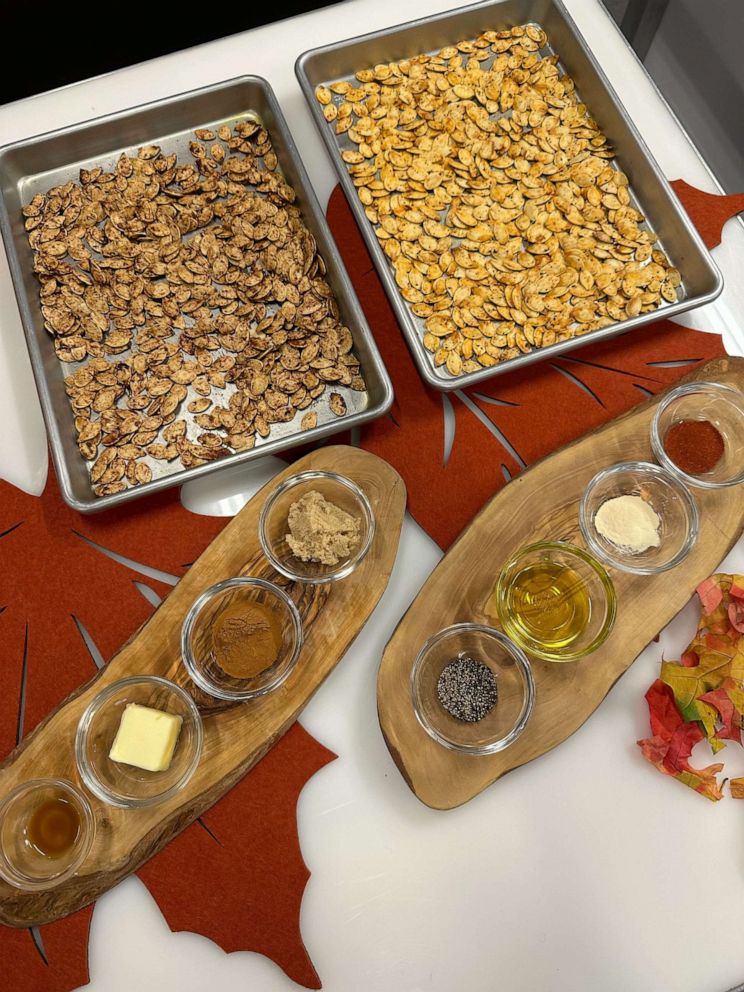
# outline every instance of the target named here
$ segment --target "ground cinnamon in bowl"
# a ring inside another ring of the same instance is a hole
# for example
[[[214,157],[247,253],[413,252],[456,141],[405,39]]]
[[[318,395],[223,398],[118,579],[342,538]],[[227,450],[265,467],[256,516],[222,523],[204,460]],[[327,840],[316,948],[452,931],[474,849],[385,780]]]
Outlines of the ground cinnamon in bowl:
[[[221,669],[228,675],[238,679],[251,679],[265,671],[276,662],[282,648],[282,627],[280,619],[271,607],[258,601],[227,606],[215,619],[212,632],[212,642],[215,660]]]
[[[713,470],[723,456],[725,448],[723,437],[716,427],[707,420],[684,420],[673,423],[664,437],[663,443],[665,452],[672,462],[683,472],[688,475],[702,475]]]

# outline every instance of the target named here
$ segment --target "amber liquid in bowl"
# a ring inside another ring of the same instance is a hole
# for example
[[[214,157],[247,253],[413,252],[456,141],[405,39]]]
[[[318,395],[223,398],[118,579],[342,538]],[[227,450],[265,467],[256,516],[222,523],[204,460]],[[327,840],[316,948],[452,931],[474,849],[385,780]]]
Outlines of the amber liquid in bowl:
[[[72,804],[63,795],[42,802],[34,811],[30,817],[25,830],[25,836],[27,843],[43,856],[50,858],[58,858],[69,852],[77,840],[81,827],[80,816]]]
[[[588,627],[591,617],[591,604],[586,585],[576,571],[564,565],[547,560],[526,564],[513,578],[508,594],[508,606],[513,622],[525,638],[539,643],[550,649],[560,649],[568,647],[581,637]]]

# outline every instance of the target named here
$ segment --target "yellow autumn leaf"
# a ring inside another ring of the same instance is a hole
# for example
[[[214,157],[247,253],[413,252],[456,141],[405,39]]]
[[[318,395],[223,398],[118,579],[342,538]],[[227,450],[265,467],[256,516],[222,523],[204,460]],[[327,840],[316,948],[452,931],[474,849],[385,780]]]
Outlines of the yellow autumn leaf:
[[[691,668],[671,662],[662,662],[660,679],[672,689],[676,703],[685,721],[699,720],[705,725],[709,738],[708,727],[711,711],[715,722],[715,711],[707,704],[699,702],[697,697],[719,687],[726,677],[731,677],[741,680],[744,674],[734,674],[732,668],[737,662],[737,669],[744,673],[744,652],[738,651],[733,660],[721,652],[707,651],[700,656],[699,664]]]
[[[730,793],[732,798],[737,799],[744,799],[744,778],[734,778],[729,780]]]

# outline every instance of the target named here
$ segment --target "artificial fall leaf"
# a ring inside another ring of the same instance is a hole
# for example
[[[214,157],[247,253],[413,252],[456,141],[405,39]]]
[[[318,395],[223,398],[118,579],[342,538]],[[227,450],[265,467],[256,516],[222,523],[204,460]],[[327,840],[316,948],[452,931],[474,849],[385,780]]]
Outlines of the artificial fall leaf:
[[[723,764],[715,763],[703,769],[692,768],[689,761],[692,750],[705,736],[696,722],[685,722],[676,707],[671,689],[658,678],[646,693],[652,729],[654,736],[638,742],[644,757],[663,773],[673,777],[711,800],[717,800],[723,797],[716,776],[723,768]]]
[[[142,583],[163,597],[171,586],[143,576],[136,566],[138,562],[179,577],[226,523],[226,519],[192,514],[181,505],[176,489],[104,514],[83,517],[64,505],[51,470],[43,496],[33,497],[0,480],[0,744],[0,759],[41,719],[97,670],[138,628],[150,615],[153,608],[135,583]],[[302,784],[330,759],[327,751],[297,727],[227,796],[141,870],[168,918],[180,929],[194,930],[216,939],[231,919],[228,950],[251,949],[272,956],[295,981],[314,986],[318,980],[299,935],[299,908],[307,877],[297,841],[295,806]],[[0,927],[0,989],[16,992],[66,992],[87,982],[87,938],[91,907],[31,932]],[[118,563],[102,549],[115,552],[132,561],[132,567]],[[268,899],[268,910],[259,913],[260,900]],[[94,646],[91,652],[85,643],[84,631]]]
[[[645,696],[649,709],[649,714],[652,733],[655,737],[660,737],[667,743],[671,740],[674,734],[684,721],[675,703],[673,694],[666,685],[657,679],[649,689]]]
[[[418,522],[442,548],[447,548],[485,502],[523,468],[621,413],[665,387],[699,363],[726,354],[719,336],[691,330],[664,320],[609,341],[587,345],[565,357],[542,362],[520,371],[502,374],[477,387],[445,394],[427,388],[419,375],[344,196],[338,187],[332,194],[328,209],[329,222],[393,382],[395,399],[391,414],[364,427],[360,445],[386,459],[401,473],[407,485],[409,510]],[[445,408],[453,409],[454,438],[445,437]]]
[[[741,598],[729,603],[728,614],[729,622],[738,633],[744,634],[744,602]]]
[[[704,616],[709,616],[718,608],[723,599],[723,592],[720,582],[716,582],[716,576],[711,576],[703,581],[697,588],[696,592],[700,600]]]
[[[638,742],[645,757],[662,772],[673,775],[685,784],[711,798],[722,798],[715,775],[724,766],[712,765],[702,771],[691,768],[687,760],[695,743],[706,737],[714,753],[725,746],[727,739],[742,744],[741,730],[744,713],[744,638],[734,623],[739,617],[736,608],[744,598],[744,581],[741,576],[717,574],[703,581],[697,590],[702,610],[695,637],[682,656],[682,663],[662,661],[660,676],[646,694],[651,720],[652,738]]]
[[[735,778],[729,780],[729,785],[731,797],[735,799],[744,799],[744,778]]]
[[[741,679],[744,675],[744,669],[737,664],[736,672],[732,671],[733,659],[726,655],[713,651],[707,651],[699,659],[698,666],[686,667],[673,662],[662,662],[660,679],[672,689],[677,706],[685,720],[703,720],[699,700],[707,693],[719,687],[723,681],[731,676]]]
[[[671,184],[708,248],[713,248],[721,243],[723,227],[726,222],[744,210],[744,194],[723,195],[706,193],[690,185],[683,180],[674,180]]]
[[[693,667],[699,665],[699,658],[696,652],[691,649],[689,649],[682,653],[680,661],[681,664],[686,667]]]
[[[721,728],[715,731],[715,737],[720,741],[727,739],[742,744],[741,731],[741,718],[744,711],[744,693],[739,684],[734,680],[729,678],[724,681],[719,688],[708,692],[700,697],[702,701],[711,705],[717,710]]]

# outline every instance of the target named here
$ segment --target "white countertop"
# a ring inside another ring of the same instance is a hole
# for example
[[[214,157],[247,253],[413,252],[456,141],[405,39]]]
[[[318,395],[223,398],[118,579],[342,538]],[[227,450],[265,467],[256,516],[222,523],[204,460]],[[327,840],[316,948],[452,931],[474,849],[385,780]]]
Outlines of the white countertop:
[[[694,630],[696,610],[690,605],[628,671],[588,723],[555,751],[508,776],[461,809],[442,814],[425,808],[409,792],[387,753],[376,719],[375,678],[380,655],[399,618],[441,554],[409,517],[388,591],[364,631],[302,715],[304,727],[341,756],[312,779],[301,795],[298,812],[302,851],[312,874],[302,906],[302,935],[327,992],[494,992],[661,992],[722,992],[744,978],[744,805],[729,799],[715,805],[659,774],[642,759],[634,741],[650,732],[643,693],[657,675],[661,653],[677,658]],[[294,60],[308,48],[453,7],[455,0],[351,0],[341,4],[0,108],[0,134],[5,142],[246,73],[262,74],[273,85],[321,201],[325,203],[335,178],[294,76]],[[193,934],[172,934],[144,885],[134,877],[101,899],[94,913],[90,952],[91,992],[246,992],[289,992],[295,986],[272,961],[253,953],[224,954],[214,943]],[[564,0],[666,174],[715,192],[713,179],[597,0]],[[0,476],[30,491],[41,492],[46,470],[46,441],[5,258],[0,263]],[[724,333],[728,350],[744,355],[744,338],[735,323],[744,313],[744,228],[734,220],[715,256],[727,282],[721,300],[688,318],[689,325]],[[269,458],[249,468],[224,472],[184,492],[184,502],[203,512],[234,513],[280,464]],[[730,746],[722,753],[728,775],[743,774],[744,754]],[[741,542],[725,565],[744,572],[744,547]],[[703,744],[694,757],[701,766],[713,760]]]

